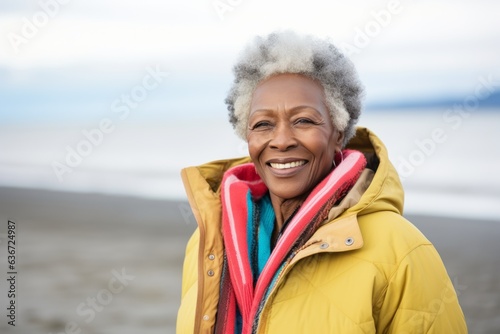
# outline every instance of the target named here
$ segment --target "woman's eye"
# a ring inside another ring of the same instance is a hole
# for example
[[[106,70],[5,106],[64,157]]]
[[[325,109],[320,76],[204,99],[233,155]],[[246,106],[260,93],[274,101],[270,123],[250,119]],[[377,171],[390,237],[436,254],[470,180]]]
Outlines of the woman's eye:
[[[255,123],[252,128],[253,129],[259,129],[266,128],[271,126],[271,123],[267,121],[261,121],[256,123]]]
[[[310,119],[306,118],[301,118],[295,121],[296,124],[316,124],[315,122]]]

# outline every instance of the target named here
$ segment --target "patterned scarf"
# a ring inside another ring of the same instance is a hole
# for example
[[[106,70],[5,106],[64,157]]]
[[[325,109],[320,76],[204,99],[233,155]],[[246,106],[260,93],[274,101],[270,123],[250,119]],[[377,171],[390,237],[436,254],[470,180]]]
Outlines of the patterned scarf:
[[[338,166],[316,186],[287,224],[271,253],[270,241],[275,218],[268,194],[268,189],[257,173],[254,165],[250,163],[237,166],[230,169],[224,174],[221,191],[222,209],[222,225],[225,248],[225,255],[215,333],[228,334],[240,333],[249,334],[256,331],[261,310],[272,288],[278,280],[283,269],[327,217],[331,207],[342,198],[356,182],[366,164],[366,160],[361,152],[350,150],[343,150],[343,162],[336,161]]]

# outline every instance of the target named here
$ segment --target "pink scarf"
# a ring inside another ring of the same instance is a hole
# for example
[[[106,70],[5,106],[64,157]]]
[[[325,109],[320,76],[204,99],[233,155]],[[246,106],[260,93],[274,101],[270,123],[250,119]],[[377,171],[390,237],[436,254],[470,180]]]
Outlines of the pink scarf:
[[[358,179],[366,164],[366,160],[362,153],[352,150],[343,150],[344,160],[315,187],[289,222],[285,230],[277,242],[256,283],[253,279],[249,258],[247,243],[247,192],[251,192],[253,198],[258,199],[265,195],[268,189],[257,173],[254,165],[250,163],[237,166],[228,170],[223,176],[221,194],[222,204],[223,232],[227,267],[221,281],[222,286],[215,333],[234,334],[236,319],[236,302],[243,321],[243,333],[248,334],[252,333],[256,326],[260,311],[267,296],[268,288],[274,284],[284,264],[292,258],[297,250],[304,244],[327,217],[331,207],[345,195]]]

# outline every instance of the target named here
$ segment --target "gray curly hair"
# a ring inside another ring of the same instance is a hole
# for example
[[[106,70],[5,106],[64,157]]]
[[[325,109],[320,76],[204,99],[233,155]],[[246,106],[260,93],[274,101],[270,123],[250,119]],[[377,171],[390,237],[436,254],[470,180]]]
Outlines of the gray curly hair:
[[[363,89],[352,62],[343,55],[333,44],[326,40],[321,40],[308,35],[302,36],[290,31],[272,33],[266,37],[257,37],[244,50],[233,69],[235,77],[234,82],[225,101],[229,112],[229,119],[238,136],[245,140],[252,97],[254,90],[261,81],[276,74],[287,73],[301,74],[318,81],[324,87],[325,101],[330,113],[333,123],[340,131],[344,132],[343,147],[355,135],[355,127],[361,112],[361,101],[363,93]]]

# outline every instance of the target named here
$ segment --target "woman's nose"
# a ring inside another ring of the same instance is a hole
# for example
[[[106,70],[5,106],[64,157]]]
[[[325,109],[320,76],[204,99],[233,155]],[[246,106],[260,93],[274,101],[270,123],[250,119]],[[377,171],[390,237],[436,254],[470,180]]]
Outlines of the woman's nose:
[[[293,129],[289,125],[279,124],[275,129],[272,134],[272,138],[269,144],[270,147],[281,151],[285,151],[297,146],[297,141],[295,137]]]

